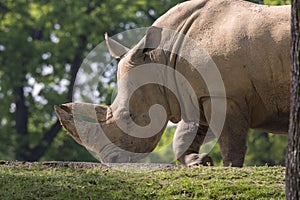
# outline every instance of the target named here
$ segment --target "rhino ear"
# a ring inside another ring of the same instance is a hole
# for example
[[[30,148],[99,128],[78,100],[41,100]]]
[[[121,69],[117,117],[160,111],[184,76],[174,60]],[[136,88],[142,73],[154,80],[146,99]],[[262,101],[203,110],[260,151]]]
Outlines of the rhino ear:
[[[151,50],[155,49],[159,46],[161,42],[162,28],[154,27],[156,26],[153,26],[149,27],[146,34],[145,39],[144,45],[143,52],[144,53]]]
[[[109,51],[109,52],[113,57],[118,59],[125,55],[130,49],[129,49],[116,41],[110,38],[106,32],[105,34],[105,38],[107,47]]]

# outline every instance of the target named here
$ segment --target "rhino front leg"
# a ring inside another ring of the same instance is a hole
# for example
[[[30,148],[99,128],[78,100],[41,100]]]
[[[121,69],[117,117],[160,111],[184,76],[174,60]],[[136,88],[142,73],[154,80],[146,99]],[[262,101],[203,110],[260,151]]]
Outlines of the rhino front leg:
[[[213,160],[206,154],[199,154],[199,151],[200,147],[204,141],[208,128],[207,126],[200,125],[193,123],[187,123],[183,121],[181,121],[178,125],[178,126],[175,133],[173,144],[173,150],[178,161],[187,166],[200,165],[198,164],[207,166],[208,165],[212,166],[213,164]]]
[[[237,105],[233,100],[227,100],[226,104],[227,104],[226,116],[223,128],[220,136],[218,142],[219,143],[223,161],[224,166],[241,167],[243,166],[245,156],[247,147],[247,134],[249,127],[249,120],[247,120],[246,109],[242,110],[243,106],[241,105]],[[211,119],[211,101],[208,100],[203,103],[203,105],[206,119]],[[214,127],[210,127],[213,131],[214,131]],[[214,134],[217,135],[217,133]]]

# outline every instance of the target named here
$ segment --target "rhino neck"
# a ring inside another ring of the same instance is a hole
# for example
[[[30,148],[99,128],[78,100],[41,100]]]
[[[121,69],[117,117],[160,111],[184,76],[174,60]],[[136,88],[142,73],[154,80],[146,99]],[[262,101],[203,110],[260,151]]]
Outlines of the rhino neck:
[[[152,66],[153,70],[151,71],[160,71],[160,76],[162,80],[157,81],[162,85],[159,85],[165,99],[167,109],[169,117],[168,119],[173,123],[177,123],[182,120],[198,123],[199,117],[199,106],[198,95],[193,87],[194,80],[194,76],[189,76],[189,73],[192,69],[191,64],[186,62],[181,56],[185,58],[187,53],[181,53],[181,46],[184,42],[185,36],[172,30],[164,29],[163,32],[163,39],[165,43],[158,48],[153,51],[149,52],[152,62],[159,64],[156,66]],[[172,42],[176,42],[173,45]]]

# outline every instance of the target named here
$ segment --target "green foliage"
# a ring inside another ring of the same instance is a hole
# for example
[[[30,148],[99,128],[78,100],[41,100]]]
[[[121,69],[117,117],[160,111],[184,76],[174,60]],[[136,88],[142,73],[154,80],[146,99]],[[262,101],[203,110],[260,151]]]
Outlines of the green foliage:
[[[4,0],[0,2],[0,102],[0,134],[0,158],[12,160],[16,159],[25,160],[40,159],[40,156],[35,156],[39,149],[46,149],[46,153],[42,159],[53,159],[74,160],[91,158],[88,152],[83,153],[82,148],[74,144],[69,137],[61,133],[57,136],[55,125],[57,119],[52,106],[71,100],[72,89],[77,71],[85,56],[100,42],[104,41],[104,33],[107,32],[111,35],[133,28],[148,26],[160,15],[179,1],[175,0],[149,1],[144,0],[136,1],[122,0],[121,2],[116,0],[106,0],[102,1],[92,0],[71,1],[67,0],[55,0],[51,1],[37,0],[20,0],[16,1]],[[103,101],[110,104],[113,88],[108,83],[107,87],[99,86]],[[61,156],[61,148],[65,149],[64,156]]]
[[[56,160],[65,161],[82,161],[82,162],[86,161],[86,162],[90,161],[97,162],[98,160],[97,158],[93,157],[93,154],[88,152],[85,148],[79,145],[71,137],[67,136],[65,132],[61,131],[57,136],[54,141],[53,143],[43,157],[41,157],[40,161]]]
[[[154,150],[148,157],[141,161],[141,162],[152,163],[177,163],[172,149],[172,143],[174,134],[176,127],[174,126],[170,127],[168,127],[163,134],[163,135],[157,146]]]
[[[277,165],[285,165],[285,160],[287,141],[287,135],[279,135],[263,133],[258,131],[251,130],[248,135],[249,135],[248,140],[248,148],[247,155],[245,161],[245,165],[251,166],[255,165],[257,166],[266,165],[266,164],[270,166]]]
[[[290,5],[291,3],[291,1],[289,0],[246,0],[248,1],[259,4],[272,5]]]
[[[264,2],[263,0],[264,4],[269,5],[290,5],[291,3],[291,1],[289,0],[264,0]]]
[[[284,173],[285,169],[282,167],[264,167],[238,168],[216,168],[206,167],[171,169],[161,169],[157,171],[134,173],[112,170],[102,166],[95,167],[80,165],[68,166],[58,163],[57,167],[49,167],[41,164],[22,166],[12,166],[0,165],[0,198],[4,200],[9,199],[267,199],[284,199],[285,195]],[[135,167],[131,167],[130,171],[134,172],[139,169],[139,165]]]

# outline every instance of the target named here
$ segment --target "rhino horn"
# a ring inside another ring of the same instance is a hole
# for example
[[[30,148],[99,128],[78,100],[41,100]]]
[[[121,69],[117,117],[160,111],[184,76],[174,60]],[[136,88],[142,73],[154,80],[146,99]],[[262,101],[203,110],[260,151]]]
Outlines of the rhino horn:
[[[152,26],[150,27],[149,27],[146,34],[145,41],[144,52],[148,50],[152,50],[158,48],[161,42],[162,32],[162,28],[157,27],[153,26]]]
[[[109,110],[107,106],[98,105],[94,104],[82,103],[68,103],[53,107],[55,110],[63,127],[67,130],[68,134],[78,143],[83,146],[92,151],[97,152],[101,151],[102,148],[109,143],[100,127],[100,123],[105,122],[111,118]]]
[[[62,126],[66,129],[68,134],[78,143],[81,145],[83,145],[83,144],[77,132],[73,117],[72,112],[72,106],[69,104],[61,104],[63,105],[55,106],[54,107],[55,111],[59,117],[60,122]]]
[[[105,38],[107,47],[109,51],[109,52],[113,57],[118,59],[125,55],[130,49],[126,47],[109,37],[107,33],[105,33]]]
[[[140,41],[140,42],[135,49],[132,59],[138,59],[145,53],[158,48],[161,42],[162,34],[162,28],[152,26],[148,28],[145,36],[143,40]]]

